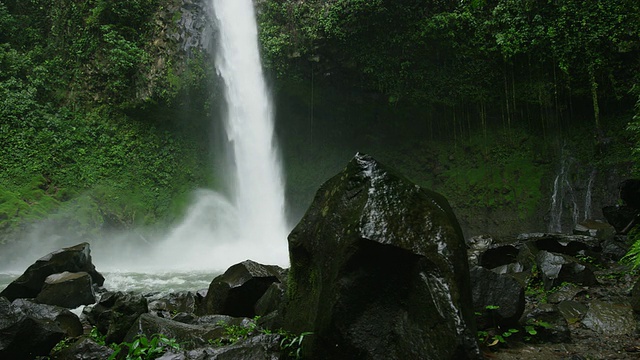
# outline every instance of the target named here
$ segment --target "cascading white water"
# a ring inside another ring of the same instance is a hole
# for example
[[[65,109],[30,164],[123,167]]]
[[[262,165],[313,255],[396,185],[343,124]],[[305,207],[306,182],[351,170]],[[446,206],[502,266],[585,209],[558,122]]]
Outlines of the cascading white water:
[[[241,238],[273,244],[277,240],[282,240],[285,234],[284,195],[281,169],[274,143],[273,111],[263,75],[258,47],[257,29],[252,0],[212,0],[220,31],[220,50],[217,55],[217,68],[225,83],[228,114],[226,129],[229,140],[232,144],[236,171],[234,198],[240,220]]]
[[[182,221],[165,236],[149,233],[144,230],[115,234],[107,240],[91,244],[93,260],[98,270],[109,273],[105,287],[120,289],[129,287],[122,282],[136,283],[180,285],[186,275],[190,287],[200,269],[204,279],[211,279],[210,271],[219,272],[236,263],[249,259],[265,264],[272,264],[288,267],[289,263],[286,237],[289,229],[285,219],[284,184],[277,148],[275,144],[273,111],[263,74],[258,47],[257,28],[252,0],[211,0],[219,33],[219,48],[216,54],[216,67],[225,85],[226,113],[225,128],[233,160],[226,171],[219,171],[217,175],[232,172],[233,189],[229,195],[207,189],[198,190],[194,195],[195,200]],[[20,243],[9,263],[0,264],[0,271],[13,271],[7,276],[0,275],[0,285],[17,275],[36,259],[56,249],[77,244],[59,236],[42,241],[52,231],[44,225],[43,231],[35,233]],[[164,276],[151,279],[137,273]]]
[[[583,220],[591,219],[592,215],[591,212],[592,198],[592,194],[594,182],[597,171],[593,168],[590,174],[586,192],[585,197],[584,219]]]
[[[201,190],[195,203],[190,210],[182,224],[176,228],[151,257],[168,260],[173,268],[212,268],[223,270],[233,264],[248,259],[267,264],[288,265],[288,255],[286,239],[288,228],[286,222],[283,177],[274,135],[273,110],[263,73],[258,45],[257,28],[252,0],[211,0],[219,32],[219,46],[216,56],[216,67],[225,85],[226,112],[225,128],[233,161],[228,167],[233,173],[232,179],[233,189],[228,198],[212,190]]]

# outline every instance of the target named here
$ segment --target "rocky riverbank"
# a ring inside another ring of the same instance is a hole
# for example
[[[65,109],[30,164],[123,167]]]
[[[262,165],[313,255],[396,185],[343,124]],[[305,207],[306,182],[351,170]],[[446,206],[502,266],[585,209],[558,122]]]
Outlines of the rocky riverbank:
[[[502,239],[482,235],[465,240],[446,200],[438,194],[416,187],[366,155],[357,154],[344,170],[322,186],[308,212],[289,237],[291,269],[243,261],[212,280],[208,288],[174,293],[125,293],[103,288],[104,278],[91,262],[89,244],[84,243],[48,254],[31,265],[24,274],[0,292],[0,357],[15,359],[49,358],[54,359],[122,359],[142,352],[167,359],[481,359],[634,359],[640,356],[639,324],[640,284],[638,273],[619,263],[629,246],[626,236],[616,235],[617,229],[603,222],[583,222],[570,234],[533,233]]]

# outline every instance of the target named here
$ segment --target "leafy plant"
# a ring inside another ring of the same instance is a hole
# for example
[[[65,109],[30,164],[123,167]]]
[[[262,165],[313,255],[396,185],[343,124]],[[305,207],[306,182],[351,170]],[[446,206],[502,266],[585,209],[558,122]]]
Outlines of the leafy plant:
[[[150,339],[143,335],[137,336],[132,343],[124,342],[115,346],[114,353],[110,356],[108,360],[124,359],[127,360],[146,360],[155,359],[169,350],[180,350],[180,346],[175,339],[169,339],[165,336],[160,334],[154,334]]]
[[[538,331],[541,329],[547,329],[551,328],[551,324],[547,322],[539,320],[533,318],[529,318],[526,323],[524,327],[525,331],[528,335],[524,337],[524,341],[531,341],[532,337],[538,335]]]
[[[634,242],[633,243],[625,256],[620,261],[631,266],[632,270],[636,270],[640,268],[640,226],[635,226],[627,235],[629,240]]]
[[[106,343],[106,335],[102,335],[99,331],[96,326],[93,326],[91,330],[90,329],[89,337],[98,344],[104,346]]]
[[[314,334],[311,332],[304,332],[298,335],[294,335],[290,333],[286,332],[282,334],[282,339],[280,342],[280,347],[284,353],[284,356],[288,359],[302,359],[303,342],[305,337]]]

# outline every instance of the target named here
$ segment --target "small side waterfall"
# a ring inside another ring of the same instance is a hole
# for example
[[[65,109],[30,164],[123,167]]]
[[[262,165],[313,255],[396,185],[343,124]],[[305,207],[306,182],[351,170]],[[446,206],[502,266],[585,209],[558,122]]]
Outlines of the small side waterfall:
[[[594,183],[597,171],[593,169],[590,174],[586,193],[585,195],[584,220],[593,218],[592,217],[592,208],[591,210],[592,202],[592,195]]]
[[[592,193],[597,173],[595,169],[591,169],[588,180],[585,188],[585,182],[586,174],[578,169],[572,158],[563,150],[559,167],[553,183],[553,190],[551,196],[548,227],[548,231],[558,233],[571,231],[574,226],[584,220],[592,218]],[[584,197],[584,202],[578,201]]]

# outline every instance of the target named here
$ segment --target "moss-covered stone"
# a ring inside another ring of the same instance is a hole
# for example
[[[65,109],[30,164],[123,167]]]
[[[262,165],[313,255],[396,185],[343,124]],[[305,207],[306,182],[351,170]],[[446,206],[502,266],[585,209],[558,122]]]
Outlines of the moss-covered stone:
[[[315,333],[307,350],[310,356],[323,359],[344,358],[373,359],[391,358],[462,359],[479,357],[475,336],[465,244],[457,221],[446,200],[440,195],[412,184],[366,155],[357,154],[342,172],[328,181],[321,187],[308,211],[289,237],[291,267],[285,321],[287,330],[296,333],[311,331]]]

